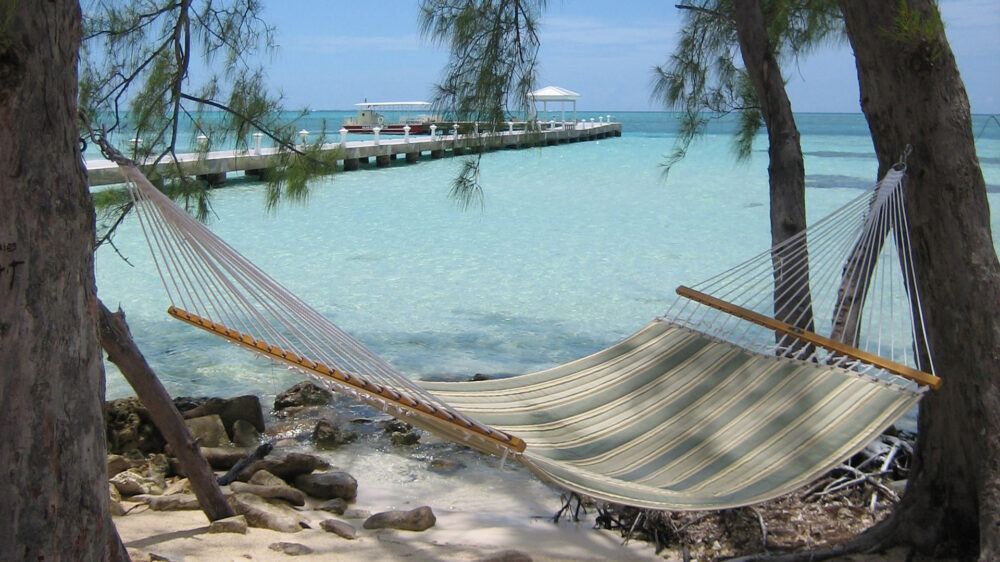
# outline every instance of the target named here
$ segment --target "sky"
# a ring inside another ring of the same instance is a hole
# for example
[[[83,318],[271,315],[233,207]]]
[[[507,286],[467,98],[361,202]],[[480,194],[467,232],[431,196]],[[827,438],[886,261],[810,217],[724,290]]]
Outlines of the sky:
[[[265,0],[264,18],[277,28],[278,51],[265,63],[269,85],[283,93],[287,109],[348,110],[361,101],[431,101],[434,83],[440,79],[448,56],[448,47],[434,44],[419,34],[417,0],[350,1],[342,0]],[[541,21],[538,86],[556,85],[582,94],[577,105],[580,111],[653,111],[663,109],[650,99],[653,66],[664,64],[675,45],[681,17],[673,2],[646,0],[550,0]],[[973,113],[1000,114],[1000,0],[943,0],[940,5],[948,36],[967,89]],[[856,71],[850,47],[845,44],[827,46],[784,71],[794,112],[860,113]]]

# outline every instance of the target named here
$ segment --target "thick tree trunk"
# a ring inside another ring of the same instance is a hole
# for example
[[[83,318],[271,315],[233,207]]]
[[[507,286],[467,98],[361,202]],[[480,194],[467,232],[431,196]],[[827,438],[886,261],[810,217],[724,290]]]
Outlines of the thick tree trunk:
[[[799,136],[780,70],[768,34],[759,0],[735,0],[734,5],[734,17],[743,61],[755,89],[769,137],[769,174],[772,246],[776,246],[804,230],[806,226],[804,165]],[[810,295],[806,248],[804,239],[801,244],[795,244],[772,256],[774,267],[775,291],[774,313],[776,318],[810,331],[814,331],[813,313]],[[792,345],[790,354],[802,352],[802,344]],[[790,262],[802,267],[794,272],[790,271]]]
[[[119,541],[112,539],[102,411],[105,386],[97,330],[97,316],[93,262],[94,214],[83,169],[76,126],[77,54],[81,33],[81,12],[76,0],[55,0],[43,2],[0,2],[0,429],[0,544],[5,558],[20,560],[114,560]]]
[[[148,410],[151,418],[166,440],[183,467],[203,511],[211,522],[234,514],[222,493],[215,476],[168,394],[133,341],[122,311],[112,314],[102,303],[98,303],[100,314],[101,341],[110,361],[115,363]]]
[[[916,459],[906,495],[879,535],[888,532],[892,540],[911,544],[931,554],[973,556],[986,560],[1000,559],[1000,377],[996,371],[1000,353],[1000,269],[991,236],[985,184],[975,151],[968,98],[952,53],[940,22],[932,0],[908,0],[904,3],[840,0],[858,69],[862,106],[872,133],[881,175],[897,158],[907,144],[912,144],[906,193],[913,249],[927,330],[938,373],[945,380],[942,388],[922,399]],[[913,33],[898,31],[897,18],[927,25],[912,25]]]

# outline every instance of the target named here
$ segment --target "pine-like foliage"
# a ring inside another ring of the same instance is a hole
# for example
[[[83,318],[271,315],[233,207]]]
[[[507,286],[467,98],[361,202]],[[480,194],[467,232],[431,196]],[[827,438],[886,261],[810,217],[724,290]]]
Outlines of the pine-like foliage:
[[[443,77],[436,87],[434,103],[440,113],[458,121],[478,121],[485,132],[501,130],[505,121],[514,114],[527,114],[531,105],[530,94],[534,86],[537,66],[536,59],[540,44],[537,29],[540,14],[545,8],[546,0],[422,0],[420,14],[421,34],[433,42],[450,45],[450,56]],[[480,155],[466,159],[450,193],[460,207],[483,206],[483,190],[479,180]]]
[[[709,121],[735,112],[739,114],[739,125],[734,137],[734,148],[738,159],[748,159],[752,151],[753,139],[764,123],[753,86],[743,66],[733,12],[733,0],[685,0],[678,5],[685,15],[676,48],[666,63],[653,68],[653,100],[681,113],[678,135],[672,154],[664,161],[665,173],[684,156],[692,141],[704,132]],[[842,40],[844,27],[835,1],[828,0],[761,0],[773,52],[779,61],[794,63],[798,57],[827,42]]]
[[[450,57],[442,80],[437,86],[435,101],[440,109],[461,120],[500,124],[511,114],[525,111],[530,105],[529,95],[535,82],[536,60],[539,44],[537,25],[540,12],[545,8],[545,0],[422,0],[420,10],[420,24],[422,35],[437,43],[450,45]]]
[[[194,139],[180,139],[179,125],[183,116],[192,119],[195,135],[204,135],[211,140],[200,147],[205,152],[213,145],[248,149],[258,130],[282,148],[275,173],[267,175],[267,206],[272,209],[281,199],[304,200],[307,195],[307,181],[317,173],[333,171],[337,154],[319,152],[324,133],[310,146],[296,146],[294,121],[300,114],[282,114],[281,99],[267,92],[262,64],[274,49],[274,28],[262,20],[260,0],[93,0],[84,2],[84,39],[81,51],[79,103],[84,127],[107,141],[116,138],[141,138],[143,142],[130,148],[128,156],[140,163],[150,163],[176,156],[178,146],[195,145]],[[164,179],[164,192],[184,202],[188,209],[204,220],[210,213],[207,184],[181,175],[178,170]],[[196,84],[192,74],[200,76]]]

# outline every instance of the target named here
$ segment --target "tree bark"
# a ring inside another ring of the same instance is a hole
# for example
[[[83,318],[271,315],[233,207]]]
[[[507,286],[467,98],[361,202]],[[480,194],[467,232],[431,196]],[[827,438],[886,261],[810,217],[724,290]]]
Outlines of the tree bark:
[[[1000,353],[1000,268],[992,240],[985,184],[975,150],[968,98],[955,61],[932,0],[908,0],[904,3],[839,0],[856,58],[862,107],[871,131],[882,175],[909,143],[914,147],[908,162],[907,207],[918,283],[924,307],[924,317],[937,371],[945,381],[941,389],[926,396],[921,403],[916,456],[906,495],[885,525],[891,541],[911,544],[929,554],[1000,559],[1000,380],[996,368]],[[924,23],[905,33],[896,24],[897,18]]]
[[[755,90],[769,137],[769,179],[772,246],[776,246],[804,230],[806,226],[804,165],[799,136],[780,70],[767,30],[760,0],[734,0],[734,18],[743,61]],[[815,331],[809,285],[807,252],[804,238],[801,243],[793,244],[772,255],[775,286],[774,298],[775,318],[810,331]],[[808,353],[808,346],[799,342],[791,346],[788,354]],[[789,267],[790,262],[796,264],[795,269]]]
[[[120,543],[111,524],[102,413],[105,383],[99,350],[93,256],[95,217],[87,186],[76,126],[77,54],[81,36],[81,10],[76,0],[54,0],[43,2],[3,2],[0,6],[0,429],[0,540],[4,557],[20,560],[114,560]]]
[[[201,507],[209,520],[213,521],[235,515],[221,491],[213,472],[168,394],[135,344],[121,311],[113,314],[99,301],[100,315],[101,341],[110,361],[117,365],[149,412],[151,418],[166,440],[183,467]]]

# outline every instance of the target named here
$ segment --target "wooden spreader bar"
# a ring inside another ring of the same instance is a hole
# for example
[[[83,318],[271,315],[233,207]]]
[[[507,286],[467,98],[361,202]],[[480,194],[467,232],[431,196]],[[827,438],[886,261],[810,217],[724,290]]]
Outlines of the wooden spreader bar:
[[[685,286],[679,286],[676,290],[677,294],[723,312],[755,323],[776,331],[873,365],[933,389],[939,389],[943,380],[932,374],[912,368],[815,333],[722,300]]]
[[[526,445],[523,440],[500,430],[489,428],[477,423],[469,423],[461,420],[454,414],[434,406],[404,395],[393,389],[369,382],[359,377],[351,375],[257,339],[249,335],[178,308],[171,306],[167,311],[173,317],[222,337],[243,347],[276,360],[341,383],[367,395],[373,396],[415,413],[431,416],[454,425],[464,431],[475,433],[482,437],[496,442],[503,447],[518,452],[523,452]]]

